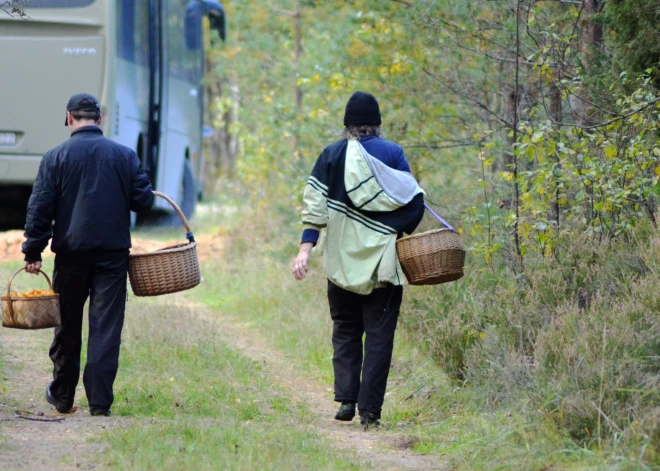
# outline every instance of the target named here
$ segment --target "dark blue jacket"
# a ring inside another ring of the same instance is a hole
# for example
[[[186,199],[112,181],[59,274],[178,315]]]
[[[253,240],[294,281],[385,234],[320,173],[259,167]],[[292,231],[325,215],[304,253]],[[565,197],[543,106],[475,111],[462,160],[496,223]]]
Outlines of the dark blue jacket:
[[[131,246],[130,231],[130,211],[140,212],[150,210],[154,201],[151,184],[141,166],[137,154],[132,150],[104,137],[101,129],[95,126],[85,126],[74,131],[69,140],[49,151],[43,157],[28,205],[25,236],[27,240],[22,247],[26,262],[41,261],[41,252],[45,249],[52,234],[51,250],[57,254],[81,256],[111,253],[127,253]]]

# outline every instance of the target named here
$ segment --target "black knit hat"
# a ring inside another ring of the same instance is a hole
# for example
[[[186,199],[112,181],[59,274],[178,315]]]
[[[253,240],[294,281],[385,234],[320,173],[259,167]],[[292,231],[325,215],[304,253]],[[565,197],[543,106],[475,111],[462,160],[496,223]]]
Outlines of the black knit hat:
[[[368,125],[381,126],[381,117],[378,103],[376,99],[373,95],[363,92],[357,91],[350,98],[346,106],[344,121],[344,126],[355,125]]]

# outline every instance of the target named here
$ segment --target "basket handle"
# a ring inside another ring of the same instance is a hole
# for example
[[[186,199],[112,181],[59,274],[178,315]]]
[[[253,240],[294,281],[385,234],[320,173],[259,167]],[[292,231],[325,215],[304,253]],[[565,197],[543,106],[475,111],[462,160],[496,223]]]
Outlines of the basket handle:
[[[425,203],[424,202],[424,207],[442,224],[446,227],[452,232],[455,232],[454,228],[450,225],[440,216],[432,209]]]
[[[13,307],[13,303],[11,299],[11,285],[15,276],[19,274],[22,271],[26,270],[25,268],[21,268],[11,277],[8,284],[7,293],[7,302],[9,310],[10,320],[11,322],[15,322],[14,315]],[[52,292],[52,284],[50,279],[46,273],[40,270],[37,271],[42,274],[46,279],[48,283],[49,289]]]
[[[157,191],[153,191],[153,194],[162,198],[169,202],[180,217],[187,232],[186,237],[189,241],[191,243],[195,242],[193,233],[185,216],[179,207],[171,198],[166,195],[162,193]]]

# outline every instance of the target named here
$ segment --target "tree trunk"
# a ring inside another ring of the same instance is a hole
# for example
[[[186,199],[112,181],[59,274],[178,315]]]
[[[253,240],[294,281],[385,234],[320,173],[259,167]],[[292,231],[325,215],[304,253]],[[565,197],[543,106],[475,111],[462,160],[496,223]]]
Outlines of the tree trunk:
[[[302,100],[303,96],[301,87],[299,83],[300,73],[300,59],[302,51],[301,24],[301,19],[302,13],[300,7],[300,0],[296,0],[296,6],[294,16],[294,33],[295,37],[294,54],[294,83],[295,105],[295,119],[293,133],[293,155],[298,158],[299,136],[299,128],[298,121],[301,117],[302,113]]]
[[[582,67],[583,75],[592,65],[599,51],[602,50],[603,42],[603,30],[601,24],[594,21],[593,17],[600,12],[603,3],[602,0],[582,0],[583,18],[580,23],[582,26],[582,39],[580,47],[581,55],[580,59]],[[581,87],[576,92],[576,96],[571,97],[571,106],[574,112],[576,125],[587,126],[595,121],[591,118],[592,109],[589,105],[589,96],[585,87]]]
[[[232,132],[232,125],[238,120],[239,104],[239,91],[237,86],[232,84],[229,78],[214,76],[214,62],[210,55],[206,63],[206,77],[211,78],[205,90],[206,98],[204,112],[204,123],[213,128],[213,135],[205,139],[204,145],[206,154],[203,174],[208,181],[207,185],[213,190],[213,184],[220,175],[233,175],[238,154],[238,136]]]
[[[553,125],[557,131],[560,129],[562,120],[562,104],[561,100],[562,96],[559,86],[562,79],[561,69],[557,74],[555,81],[551,86],[550,105],[550,110],[551,118],[555,124]],[[559,193],[559,177],[555,174],[554,181],[555,187],[553,201],[551,202],[549,218],[556,226],[559,226],[560,220]],[[556,161],[557,173],[559,170],[560,160],[558,156],[556,156]]]

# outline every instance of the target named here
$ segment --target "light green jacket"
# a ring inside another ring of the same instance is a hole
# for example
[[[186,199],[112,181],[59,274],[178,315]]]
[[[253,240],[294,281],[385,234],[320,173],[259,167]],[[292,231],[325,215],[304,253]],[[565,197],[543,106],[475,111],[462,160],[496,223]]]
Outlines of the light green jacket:
[[[340,148],[321,154],[304,190],[302,219],[305,227],[318,230],[327,228],[323,252],[324,265],[328,279],[340,287],[359,294],[368,294],[385,284],[402,285],[405,279],[396,254],[396,238],[410,212],[400,211],[401,217],[395,211],[408,205],[416,195],[423,192],[411,174],[390,168],[366,152],[363,146],[356,140],[349,140],[345,147],[345,156],[341,155],[344,149]]]

